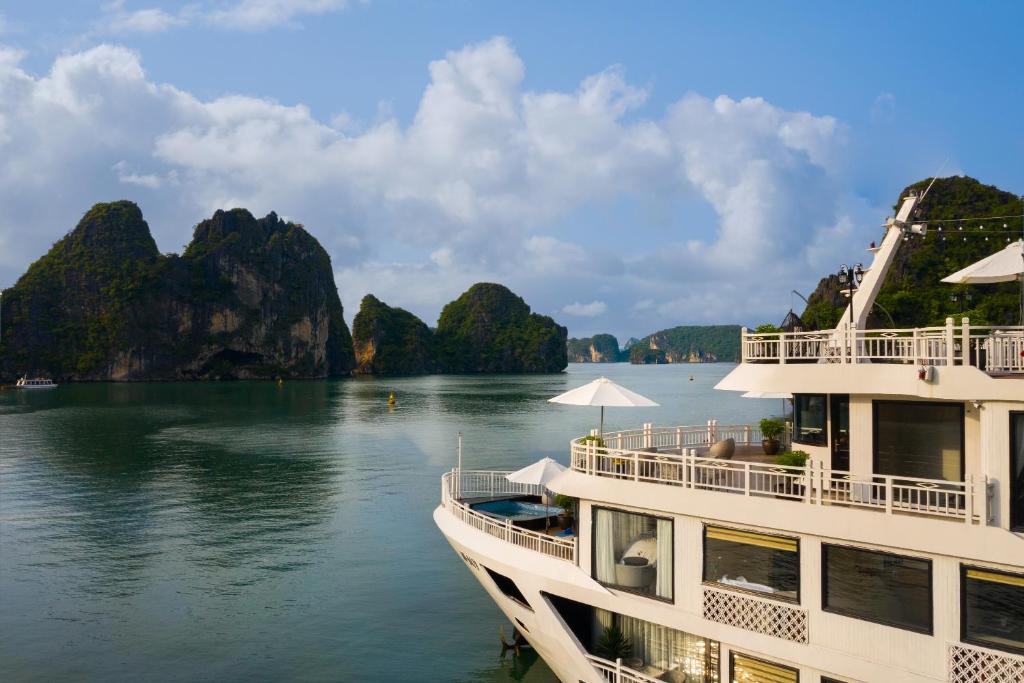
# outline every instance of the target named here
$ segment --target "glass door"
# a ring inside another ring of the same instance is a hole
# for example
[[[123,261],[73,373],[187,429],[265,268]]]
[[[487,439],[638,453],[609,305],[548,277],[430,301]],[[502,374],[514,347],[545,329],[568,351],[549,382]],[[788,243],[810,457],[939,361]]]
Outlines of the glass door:
[[[850,471],[850,440],[849,417],[849,395],[830,395],[831,405],[830,435],[831,447],[831,466],[832,470]]]
[[[1011,426],[1010,483],[1011,489],[1010,502],[1010,520],[1011,528],[1015,530],[1024,529],[1024,412],[1010,412],[1010,419]]]

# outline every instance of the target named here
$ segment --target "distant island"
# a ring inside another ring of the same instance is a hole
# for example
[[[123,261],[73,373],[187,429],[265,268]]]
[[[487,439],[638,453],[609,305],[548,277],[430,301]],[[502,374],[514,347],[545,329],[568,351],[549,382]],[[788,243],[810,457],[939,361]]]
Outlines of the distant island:
[[[740,350],[740,325],[714,325],[710,326],[679,326],[659,331],[640,339],[631,338],[621,350],[615,337],[610,334],[602,334],[580,339],[575,338],[567,340],[567,354],[570,362],[591,363],[629,362],[633,364],[657,364],[723,362],[735,362],[739,360]]]
[[[566,329],[549,317],[532,313],[524,301],[500,284],[478,283],[444,308],[435,332],[410,313],[368,295],[353,323],[355,339],[347,328],[328,253],[300,224],[283,221],[273,212],[258,220],[243,208],[219,212],[195,226],[193,238],[181,255],[160,253],[138,206],[128,200],[94,205],[73,229],[32,266],[1,298],[3,333],[0,343],[0,380],[9,381],[21,375],[44,376],[60,381],[122,381],[342,377],[356,373],[386,375],[399,374],[498,372],[560,372],[566,367]]]

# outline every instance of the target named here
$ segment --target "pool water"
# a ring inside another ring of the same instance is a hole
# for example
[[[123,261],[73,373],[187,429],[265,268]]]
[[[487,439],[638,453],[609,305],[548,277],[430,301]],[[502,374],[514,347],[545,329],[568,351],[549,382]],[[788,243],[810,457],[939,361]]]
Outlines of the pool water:
[[[546,506],[542,504],[510,499],[506,499],[479,503],[471,505],[472,509],[493,517],[506,518],[516,521],[528,521],[538,519],[542,519],[546,516],[556,516],[564,512],[563,508],[552,506]]]

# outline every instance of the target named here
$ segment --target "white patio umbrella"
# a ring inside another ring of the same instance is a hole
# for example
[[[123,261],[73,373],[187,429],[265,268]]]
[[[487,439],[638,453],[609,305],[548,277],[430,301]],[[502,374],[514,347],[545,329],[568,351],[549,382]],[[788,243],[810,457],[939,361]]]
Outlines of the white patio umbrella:
[[[544,486],[559,474],[568,469],[550,457],[546,457],[526,467],[506,475],[506,479],[511,482],[523,484]]]
[[[592,382],[549,399],[549,402],[571,405],[600,406],[601,410],[599,434],[603,437],[604,407],[655,407],[659,404],[618,384],[603,376]]]
[[[566,470],[567,468],[550,457],[546,457],[526,467],[506,475],[506,479],[511,482],[546,487],[548,482]],[[549,528],[549,511],[545,511],[545,531]],[[548,502],[546,494],[542,499],[542,503],[547,507]]]
[[[783,417],[785,418],[787,412],[785,400],[794,398],[792,394],[788,392],[755,391],[749,391],[741,395],[746,398],[773,399],[783,399]]]
[[[987,284],[1020,280],[1021,284],[1021,323],[1024,324],[1024,240],[1019,240],[999,251],[943,279],[942,282],[954,284]]]

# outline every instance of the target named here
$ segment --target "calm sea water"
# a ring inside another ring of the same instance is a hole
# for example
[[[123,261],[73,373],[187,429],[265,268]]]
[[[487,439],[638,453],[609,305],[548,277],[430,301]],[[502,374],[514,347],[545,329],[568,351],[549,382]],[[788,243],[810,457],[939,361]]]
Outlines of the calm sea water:
[[[725,422],[753,420],[778,409],[778,402],[745,399],[711,389],[733,366],[615,366],[572,365],[565,374],[542,376],[446,376],[313,382],[66,385],[49,392],[0,391],[0,679],[5,681],[118,680],[525,681],[543,683],[556,680],[541,660],[500,656],[498,629],[506,621],[432,524],[442,473],[453,465],[456,431],[463,431],[465,468],[517,468],[548,454],[567,464],[569,439],[597,425],[597,409],[554,406],[545,399],[603,373],[661,403],[660,409],[609,409],[607,427],[632,427],[644,422],[695,425],[715,416]],[[393,390],[398,406],[389,411],[385,399]]]

